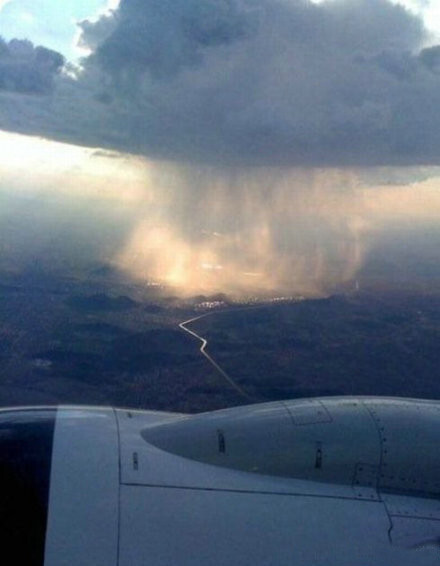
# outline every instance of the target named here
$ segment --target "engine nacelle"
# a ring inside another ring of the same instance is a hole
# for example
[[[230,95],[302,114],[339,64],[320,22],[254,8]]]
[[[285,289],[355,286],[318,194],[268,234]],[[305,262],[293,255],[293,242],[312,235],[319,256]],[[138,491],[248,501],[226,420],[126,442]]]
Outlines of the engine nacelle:
[[[184,457],[211,464],[254,473],[372,488],[384,491],[414,492],[435,495],[440,493],[440,410],[436,402],[398,399],[358,398],[325,398],[280,402],[230,409],[186,417],[173,422],[145,429],[142,434],[147,441],[162,449]]]

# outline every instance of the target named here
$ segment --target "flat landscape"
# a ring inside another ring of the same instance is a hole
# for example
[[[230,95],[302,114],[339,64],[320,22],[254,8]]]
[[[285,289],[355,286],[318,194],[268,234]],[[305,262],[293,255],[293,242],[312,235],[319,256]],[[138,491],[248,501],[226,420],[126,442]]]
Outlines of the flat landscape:
[[[247,300],[235,302],[224,296],[176,298],[170,289],[156,285],[142,287],[122,278],[108,267],[100,266],[80,277],[59,277],[35,269],[25,273],[3,272],[0,287],[0,405],[59,404],[98,404],[188,412],[197,412],[257,401],[325,395],[383,395],[440,398],[440,373],[438,363],[438,345],[440,341],[440,299],[439,294],[375,291],[337,293],[321,299]],[[187,326],[208,341],[207,351],[245,393],[245,398],[199,352],[201,342],[178,327],[180,322],[206,314]]]

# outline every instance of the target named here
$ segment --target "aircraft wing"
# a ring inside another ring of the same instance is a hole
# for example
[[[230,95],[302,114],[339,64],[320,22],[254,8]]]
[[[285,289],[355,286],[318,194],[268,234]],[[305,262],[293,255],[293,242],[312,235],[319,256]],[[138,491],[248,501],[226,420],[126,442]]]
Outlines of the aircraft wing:
[[[10,449],[25,438],[24,450],[31,452],[25,466],[14,464],[27,491],[17,499],[22,507],[14,520],[20,527],[20,514],[46,523],[29,542],[34,543],[44,533],[43,545],[24,543],[19,552],[33,552],[33,559],[22,563],[49,566],[233,565],[418,566],[438,564],[440,532],[439,439],[440,408],[436,402],[372,398],[331,398],[269,403],[190,416],[156,412],[70,407],[0,412],[0,436],[3,464],[19,460],[19,452]],[[28,513],[29,495],[35,487],[41,502],[46,500],[46,513]],[[4,544],[17,544],[17,539],[8,539]],[[10,482],[9,492],[19,484]]]

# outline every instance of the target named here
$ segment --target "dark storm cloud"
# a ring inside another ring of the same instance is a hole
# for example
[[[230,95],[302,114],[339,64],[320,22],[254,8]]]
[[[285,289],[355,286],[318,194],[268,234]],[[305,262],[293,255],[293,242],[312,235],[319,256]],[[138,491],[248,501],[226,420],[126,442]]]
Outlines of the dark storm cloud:
[[[114,30],[116,25],[116,19],[114,11],[111,11],[110,13],[102,15],[99,20],[93,22],[86,20],[81,21],[77,24],[81,31],[81,34],[78,39],[78,45],[94,52],[102,42],[103,43]]]
[[[86,43],[90,46],[96,45],[95,31],[102,36],[102,23],[107,29],[113,20],[116,25],[110,36],[97,48],[96,59],[108,73],[119,76],[125,72],[136,75],[141,75],[146,72],[155,78],[168,77],[175,74],[185,67],[200,65],[203,59],[203,52],[206,48],[226,45],[243,37],[248,33],[251,22],[250,14],[245,2],[210,0],[163,0],[159,1],[133,0],[122,2],[118,13],[104,18],[92,26],[85,21],[82,25],[87,33]]]
[[[0,90],[29,94],[44,94],[50,92],[53,86],[53,81],[54,77],[60,70],[64,63],[64,59],[59,53],[41,46],[35,46],[29,41],[16,39],[6,42],[0,38]]]
[[[43,102],[8,100],[8,113],[0,111],[0,127],[11,128],[11,113],[24,107],[31,120],[30,130],[79,143],[91,144],[164,158],[194,162],[281,165],[349,165],[438,164],[440,160],[440,91],[439,46],[426,48],[426,33],[420,19],[387,0],[329,0],[318,5],[304,0],[122,0],[118,9],[95,22],[83,21],[81,43],[93,51],[83,62],[84,71],[76,82],[64,77],[58,80],[58,94],[52,99],[50,116]]]
[[[420,59],[425,66],[430,70],[437,73],[440,73],[440,46],[433,46],[435,47],[428,48],[421,51],[420,55]]]

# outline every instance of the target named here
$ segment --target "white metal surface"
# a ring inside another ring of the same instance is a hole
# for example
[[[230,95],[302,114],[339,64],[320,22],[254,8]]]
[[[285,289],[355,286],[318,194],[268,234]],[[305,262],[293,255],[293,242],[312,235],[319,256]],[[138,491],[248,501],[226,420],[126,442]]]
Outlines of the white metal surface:
[[[431,401],[376,399],[363,402],[372,414],[379,432],[381,445],[381,459],[379,485],[380,491],[395,490],[406,492],[424,493],[435,497],[440,495],[440,403]]]
[[[383,440],[377,423],[371,412],[372,399],[334,398],[318,402],[296,401],[232,409],[201,415],[165,419],[160,423],[150,421],[144,425],[141,416],[128,418],[122,411],[118,411],[121,434],[121,566],[142,564],[148,555],[151,564],[170,564],[179,557],[179,564],[254,564],[376,565],[422,566],[438,563],[438,501],[425,497],[379,492],[377,488],[383,460]],[[408,408],[399,411],[402,400],[384,400],[388,431],[392,429],[397,436],[398,460],[404,453],[404,441],[398,435],[400,417],[402,430],[408,433]],[[424,425],[419,423],[418,438],[432,438],[439,434],[438,422],[426,423],[431,430],[422,433]],[[285,458],[265,466],[264,458],[277,458],[277,449],[284,453]],[[289,471],[290,477],[271,475],[269,471]],[[423,413],[424,405],[412,402],[412,410]],[[320,469],[314,465],[318,446],[321,453]],[[233,469],[226,467],[228,450]],[[219,430],[225,444],[219,443]],[[274,554],[269,562],[270,548]],[[156,445],[147,442],[151,437]]]
[[[354,399],[326,401],[303,400],[262,404],[201,414],[174,421],[155,427],[145,429],[142,434],[147,441],[164,450],[194,460],[228,468],[273,476],[353,486],[357,495],[363,497],[367,491],[358,489],[358,486],[376,487],[376,478],[367,477],[365,470],[376,468],[376,474],[380,463],[381,447],[375,423],[361,401]],[[222,445],[218,444],[221,435]]]
[[[274,403],[191,416],[166,413],[103,409],[59,409],[54,437],[45,566],[175,566],[224,565],[245,566],[431,566],[439,564],[440,508],[436,488],[440,412],[436,403],[394,400],[338,398]],[[399,473],[397,483],[381,482],[387,466]],[[421,480],[415,488],[402,478],[415,476]],[[430,491],[419,492],[425,484]],[[272,457],[276,463],[264,463]]]
[[[117,424],[113,409],[90,409],[84,410],[78,409],[59,409],[55,427],[49,500],[49,511],[46,541],[45,566],[117,566],[118,527],[119,464]]]
[[[134,486],[123,486],[121,493],[121,519],[120,566],[199,566],[204,565],[223,566],[433,566],[439,563],[438,549],[428,548],[407,550],[391,545],[388,538],[389,521],[383,506],[377,502],[249,493],[241,493]]]
[[[141,431],[145,430],[145,422],[140,412],[129,417],[127,411],[117,411],[120,432],[121,446],[121,480],[123,484],[196,488],[253,492],[290,493],[345,497],[351,498],[355,497],[351,485],[336,485],[245,472],[203,463],[179,456],[160,449],[148,443],[141,435]],[[148,427],[153,424],[150,417]]]

